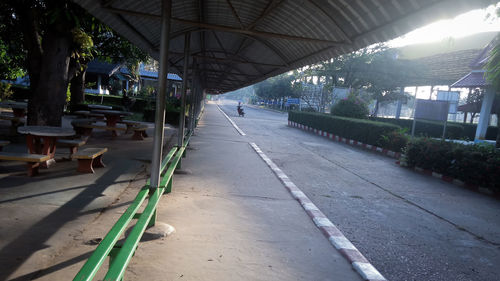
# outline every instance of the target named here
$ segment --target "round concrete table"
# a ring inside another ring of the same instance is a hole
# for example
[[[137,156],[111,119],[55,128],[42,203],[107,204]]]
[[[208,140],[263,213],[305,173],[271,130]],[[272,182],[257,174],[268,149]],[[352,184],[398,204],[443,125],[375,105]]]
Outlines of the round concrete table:
[[[23,126],[18,128],[18,133],[26,135],[27,144],[29,153],[34,154],[41,154],[50,156],[50,159],[41,165],[44,167],[48,167],[55,163],[54,157],[56,149],[56,144],[57,138],[62,137],[66,137],[75,135],[75,131],[70,128],[55,127],[47,126]]]
[[[112,106],[100,105],[99,105],[90,104],[86,106],[90,109],[105,110],[112,110]]]
[[[133,113],[128,112],[113,110],[92,110],[92,113],[104,114],[104,115],[106,119],[106,125],[109,127],[116,127],[116,124],[120,121],[121,121],[123,116],[133,115],[131,114]],[[118,136],[116,130],[112,130],[112,137],[114,138]]]
[[[93,113],[104,114],[106,118],[106,120],[107,126],[111,127],[115,127],[117,122],[120,121],[123,116],[128,116],[133,114],[129,112],[128,112],[113,110],[92,110]]]

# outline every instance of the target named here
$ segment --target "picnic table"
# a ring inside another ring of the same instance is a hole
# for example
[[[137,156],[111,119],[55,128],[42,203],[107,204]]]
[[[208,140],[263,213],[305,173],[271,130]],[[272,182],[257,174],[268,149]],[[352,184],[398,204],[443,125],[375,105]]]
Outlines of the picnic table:
[[[13,112],[14,117],[18,117],[20,118],[25,117],[28,105],[26,102],[2,102],[1,104],[0,102],[0,106],[5,107],[11,108]]]
[[[40,164],[44,167],[48,167],[54,163],[55,163],[54,157],[56,149],[56,142],[58,138],[63,137],[67,137],[75,135],[75,131],[71,128],[67,128],[47,126],[23,126],[18,128],[18,133],[26,135],[27,143],[28,150],[30,154],[41,154],[46,155],[50,157],[50,159]]]

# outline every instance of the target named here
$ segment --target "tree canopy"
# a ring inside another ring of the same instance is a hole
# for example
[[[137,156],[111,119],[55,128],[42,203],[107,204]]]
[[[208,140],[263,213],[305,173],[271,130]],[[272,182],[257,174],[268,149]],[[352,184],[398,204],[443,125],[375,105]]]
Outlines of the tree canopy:
[[[70,82],[72,92],[77,92],[82,99],[85,72],[87,63],[97,57],[105,61],[124,62],[133,70],[137,68],[138,62],[149,59],[147,55],[101,23],[76,4],[68,0],[19,0],[0,2],[0,78],[7,79],[12,79],[25,73],[29,75],[32,95],[29,101],[28,110],[28,124],[60,126],[63,107],[65,103],[67,89]]]

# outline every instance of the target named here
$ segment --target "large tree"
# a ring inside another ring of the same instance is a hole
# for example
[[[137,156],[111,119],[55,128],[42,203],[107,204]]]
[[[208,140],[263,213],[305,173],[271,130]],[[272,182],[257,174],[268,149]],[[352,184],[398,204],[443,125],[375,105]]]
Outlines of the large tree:
[[[95,19],[80,7],[68,0],[16,0],[18,1],[0,1],[0,60],[2,56],[2,49],[6,49],[7,56],[16,59],[8,63],[8,72],[0,68],[0,74],[4,77],[16,70],[19,61],[24,61],[23,66],[30,78],[31,95],[28,106],[28,124],[60,126],[68,86],[70,82],[73,102],[82,102],[84,96],[83,92],[87,63],[95,57],[114,62],[124,62],[136,69],[139,61],[148,58],[145,54]]]

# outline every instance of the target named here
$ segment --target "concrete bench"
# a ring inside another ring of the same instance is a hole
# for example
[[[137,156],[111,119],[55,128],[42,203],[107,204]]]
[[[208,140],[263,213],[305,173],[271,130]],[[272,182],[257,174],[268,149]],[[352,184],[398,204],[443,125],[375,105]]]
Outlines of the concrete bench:
[[[125,133],[127,134],[131,132],[133,128],[133,127],[137,127],[141,126],[141,123],[137,121],[127,120],[120,120],[122,121],[118,121],[118,123],[121,123],[126,125],[126,129]]]
[[[72,158],[78,160],[78,166],[77,171],[84,173],[94,173],[94,168],[105,167],[104,163],[102,161],[102,157],[105,152],[107,152],[107,148],[86,148],[79,151],[72,155]]]
[[[87,116],[92,117],[96,119],[102,120],[106,117],[105,116],[104,114],[94,113],[92,112]]]
[[[90,111],[82,110],[77,111],[73,112],[73,114],[86,118],[90,115]]]
[[[11,125],[12,127],[16,127],[26,122],[26,118],[24,117],[17,117],[12,114],[8,114],[2,113],[4,114],[0,114],[0,119],[3,120],[7,120],[11,121]]]
[[[0,151],[2,151],[3,147],[11,143],[9,141],[1,140],[0,141]]]
[[[122,127],[110,127],[106,125],[91,124],[87,124],[82,123],[74,125],[74,127],[76,126],[80,128],[76,131],[78,132],[83,131],[83,136],[87,137],[91,135],[93,129],[99,129],[112,131],[112,136],[113,138],[117,137],[116,131],[126,131],[126,128]]]
[[[142,126],[137,126],[132,128],[132,129],[134,132],[133,136],[132,137],[133,140],[144,140],[144,137],[148,137],[146,131],[148,127],[147,125],[140,125]]]
[[[58,139],[56,142],[58,146],[61,146],[68,147],[70,152],[70,158],[71,160],[71,156],[78,151],[78,148],[86,144],[86,141],[81,139]]]
[[[34,176],[38,174],[39,167],[41,162],[44,162],[50,159],[50,155],[33,154],[23,153],[1,152],[0,153],[0,160],[27,162],[28,170],[28,176]]]

